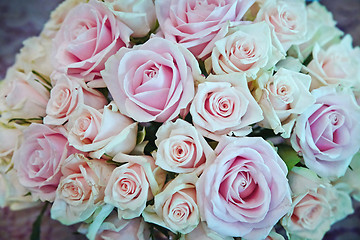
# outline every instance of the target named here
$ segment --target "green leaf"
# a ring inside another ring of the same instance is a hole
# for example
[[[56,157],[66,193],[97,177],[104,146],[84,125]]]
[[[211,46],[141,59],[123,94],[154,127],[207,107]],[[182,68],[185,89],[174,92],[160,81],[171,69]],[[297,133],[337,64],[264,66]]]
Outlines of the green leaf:
[[[141,131],[138,131],[137,135],[137,139],[136,144],[139,144],[143,142],[145,138],[146,132],[145,127],[143,127]]]
[[[289,171],[298,163],[302,160],[301,159],[297,154],[297,153],[291,146],[283,144],[279,144],[281,145],[277,145],[278,149],[278,153],[279,155],[285,163]]]
[[[46,202],[43,207],[39,215],[34,223],[33,222],[31,237],[30,235],[30,240],[40,240],[41,226],[42,218],[49,204],[50,203]]]

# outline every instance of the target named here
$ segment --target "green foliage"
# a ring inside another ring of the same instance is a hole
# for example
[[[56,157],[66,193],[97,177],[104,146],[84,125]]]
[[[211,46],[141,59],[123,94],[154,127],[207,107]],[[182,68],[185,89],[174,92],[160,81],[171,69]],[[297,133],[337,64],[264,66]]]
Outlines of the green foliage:
[[[284,144],[279,144],[281,145],[277,145],[278,151],[278,153],[282,159],[285,163],[289,171],[291,171],[292,168],[301,161],[301,159],[297,154],[297,153],[291,146]]]

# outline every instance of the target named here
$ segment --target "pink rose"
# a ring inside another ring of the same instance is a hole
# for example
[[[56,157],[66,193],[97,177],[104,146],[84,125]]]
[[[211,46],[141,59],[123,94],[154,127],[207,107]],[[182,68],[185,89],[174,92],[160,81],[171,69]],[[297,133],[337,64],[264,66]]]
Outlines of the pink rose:
[[[340,177],[344,175],[355,153],[359,150],[360,142],[360,125],[357,123],[360,118],[360,109],[350,89],[338,89],[331,87],[323,87],[312,91],[316,101],[314,105],[310,107],[302,114],[298,117],[291,139],[292,146],[303,158],[306,166],[322,177]]]
[[[107,102],[104,96],[99,92],[93,89],[89,88],[79,80],[75,78],[71,79],[65,74],[58,73],[51,76],[51,77],[55,84],[53,88],[51,89],[49,102],[47,103],[46,112],[47,116],[43,120],[45,124],[60,125],[64,124],[68,120],[70,115],[74,113],[76,108],[81,106],[83,104],[90,106],[96,109],[102,109]]]
[[[114,103],[111,103],[104,107],[104,111],[102,112],[91,107],[85,105],[78,109],[76,113],[72,114],[67,125],[66,126],[69,132],[68,138],[69,140],[69,144],[79,150],[85,152],[93,152],[89,155],[94,158],[100,158],[104,154],[115,156],[118,152],[129,153],[133,150],[136,144],[137,134],[137,123],[118,112],[118,110]]]
[[[211,52],[215,42],[225,36],[230,22],[237,24],[241,23],[241,20],[245,13],[255,1],[253,0],[234,0],[214,1],[204,0],[200,1],[194,0],[158,0],[156,3],[156,11],[160,27],[166,39],[182,44],[186,48],[190,50],[196,57],[201,58],[207,57]]]
[[[100,71],[104,69],[104,64],[107,59],[118,51],[122,47],[128,46],[129,42],[129,38],[132,32],[126,25],[116,19],[114,15],[102,2],[92,0],[87,3],[80,4],[70,10],[63,22],[60,29],[55,36],[53,44],[53,63],[56,70],[66,73],[67,75],[85,79],[85,82],[100,80],[90,83],[92,87],[104,87],[100,74]]]
[[[200,178],[197,184],[197,200],[200,208],[201,220],[206,221],[209,228],[224,236],[230,236],[243,237],[247,239],[264,239],[269,233],[278,220],[289,211],[291,204],[291,193],[286,176],[287,172],[287,168],[285,164],[275,151],[271,145],[261,138],[254,137],[250,138],[245,137],[233,140],[229,138],[223,138],[219,143],[217,148],[218,156],[213,163],[206,168]]]
[[[13,68],[10,68],[7,73],[5,80],[1,82],[0,95],[0,110],[2,117],[9,119],[12,118],[38,118],[46,115],[45,112],[46,107],[49,97],[49,91],[41,84],[41,80],[31,72],[27,74],[18,71]]]
[[[65,137],[61,128],[56,128],[52,129],[45,125],[32,123],[28,128],[24,130],[24,139],[22,145],[14,153],[13,158],[14,166],[18,173],[19,180],[21,184],[30,190],[33,197],[38,198],[43,201],[53,201],[55,197],[55,192],[59,183],[62,174],[60,170],[62,163],[68,156],[77,151],[68,145],[67,137]]]
[[[155,154],[156,164],[165,170],[178,173],[185,173],[196,172],[200,174],[205,166],[205,162],[210,162],[215,156],[213,151],[206,141],[196,129],[193,125],[183,120],[179,119],[174,123],[169,121],[164,124],[157,130],[155,143],[158,148]]]
[[[115,102],[119,108],[120,112],[134,119],[139,122],[147,122],[152,121],[163,122],[174,119],[187,108],[194,95],[194,78],[200,78],[201,71],[195,58],[188,50],[179,45],[158,37],[154,37],[146,42],[145,44],[136,46],[132,49],[123,48],[116,54],[109,59],[106,64],[106,68],[102,73],[105,82]]]
[[[84,221],[90,217],[98,207],[104,204],[104,191],[110,175],[114,168],[115,165],[107,164],[105,160],[93,159],[90,160],[81,154],[73,154],[66,159],[61,167],[62,178],[58,185],[54,202],[51,209],[51,218],[59,221],[65,225],[69,225]]]
[[[251,128],[249,125],[259,122],[263,119],[262,110],[251,94],[247,84],[245,74],[237,73],[231,73],[233,74],[219,75],[210,75],[205,82],[198,85],[197,93],[196,94],[191,105],[190,111],[194,125],[203,136],[216,140],[220,139],[221,135],[226,135],[245,136],[251,132]]]
[[[166,186],[160,193],[155,196],[153,206],[148,206],[143,213],[145,221],[157,224],[174,232],[179,232],[183,234],[187,234],[193,230],[198,226],[200,219],[199,210],[196,195],[196,190],[195,185],[198,179],[195,174],[180,174],[174,179],[166,185]]]
[[[277,46],[282,47],[282,52],[284,53],[294,44],[300,44],[306,41],[307,33],[307,15],[305,2],[302,0],[273,0],[271,1],[266,1],[259,11],[256,17],[255,22],[259,22],[264,21],[269,25],[272,30],[274,45]]]
[[[147,201],[151,200],[160,190],[165,181],[165,172],[155,165],[155,162],[153,158],[149,156],[131,156],[123,154],[119,154],[112,160],[126,164],[124,164],[114,169],[105,190],[105,202],[114,206],[118,209],[118,217],[120,218],[129,219],[140,216],[146,206]]]

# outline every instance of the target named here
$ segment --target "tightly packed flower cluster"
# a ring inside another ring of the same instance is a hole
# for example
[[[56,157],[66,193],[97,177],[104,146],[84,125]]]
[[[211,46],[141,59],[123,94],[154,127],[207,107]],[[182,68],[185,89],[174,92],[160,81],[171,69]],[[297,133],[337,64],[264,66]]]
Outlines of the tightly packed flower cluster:
[[[51,217],[66,225],[81,223],[79,231],[91,239],[284,239],[273,227],[282,225],[291,239],[321,239],[333,224],[353,212],[351,197],[360,201],[360,160],[358,156],[360,137],[360,49],[352,47],[352,39],[337,28],[331,14],[318,2],[308,4],[301,0],[66,0],[52,14],[40,35],[27,40],[1,84],[0,103],[0,206],[9,206],[14,210],[27,208],[42,202],[51,202]]]

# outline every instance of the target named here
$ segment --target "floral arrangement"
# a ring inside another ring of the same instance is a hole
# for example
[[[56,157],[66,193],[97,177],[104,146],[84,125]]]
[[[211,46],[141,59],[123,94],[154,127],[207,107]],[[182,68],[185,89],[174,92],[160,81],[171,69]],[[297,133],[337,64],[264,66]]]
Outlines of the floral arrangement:
[[[65,225],[79,224],[79,232],[92,239],[285,239],[275,231],[284,228],[290,239],[321,239],[334,223],[353,213],[352,198],[360,201],[360,161],[358,152],[360,147],[360,68],[360,49],[352,47],[352,39],[337,28],[331,13],[318,2],[307,3],[303,0],[73,0],[65,0],[52,14],[40,35],[27,40],[1,84],[0,92],[0,160],[0,207],[8,206],[13,210],[25,209],[46,201],[51,208],[51,217]]]

